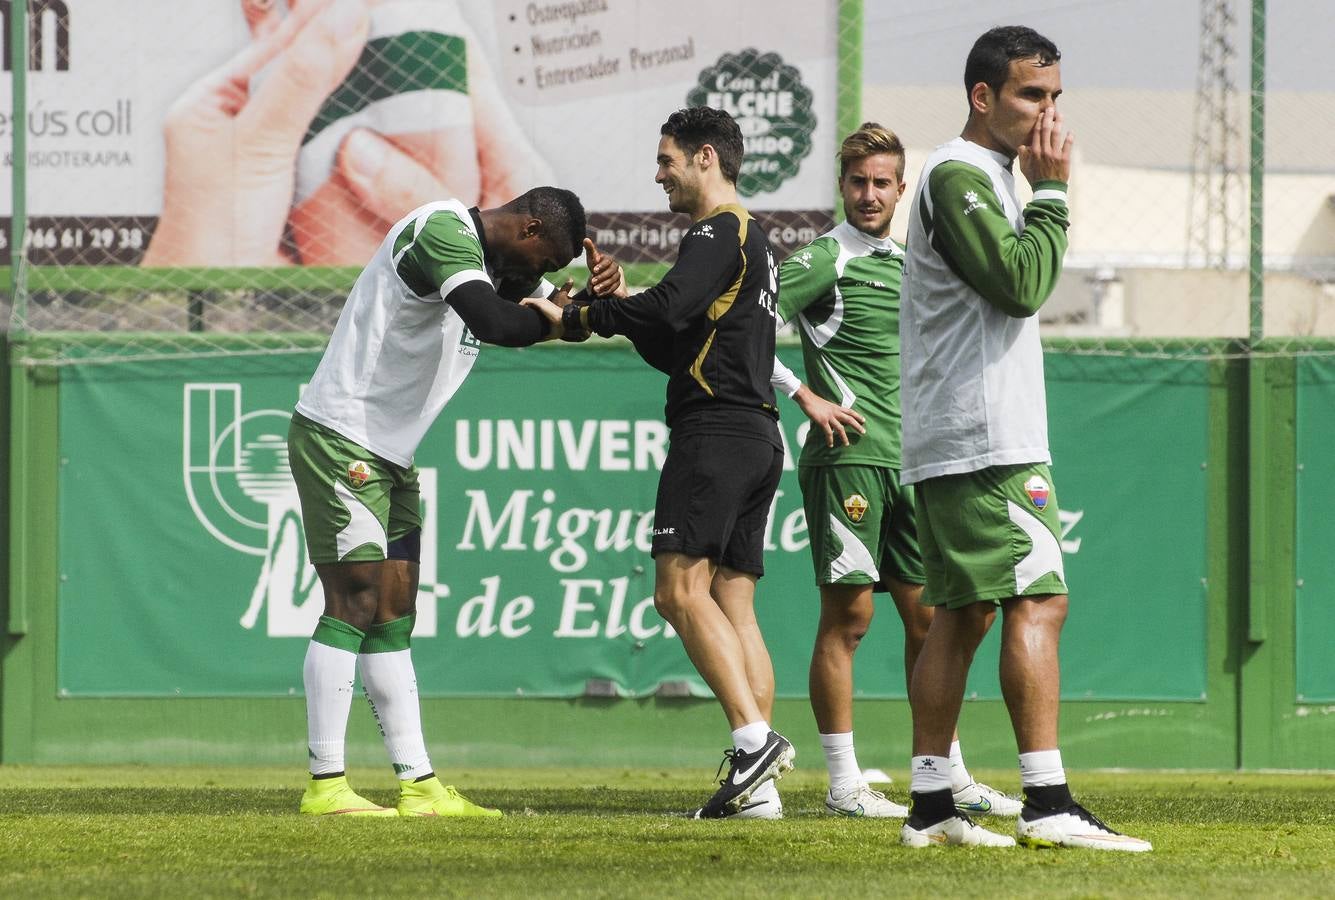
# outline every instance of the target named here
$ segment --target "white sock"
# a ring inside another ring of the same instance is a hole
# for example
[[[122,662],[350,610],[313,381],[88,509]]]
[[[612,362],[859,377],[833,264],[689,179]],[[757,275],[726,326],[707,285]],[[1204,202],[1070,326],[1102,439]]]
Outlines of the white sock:
[[[357,656],[353,653],[313,640],[309,644],[303,667],[303,678],[306,700],[310,773],[316,775],[336,773],[345,770],[345,736],[352,698]]]
[[[1022,787],[1037,787],[1058,785],[1066,783],[1066,778],[1059,749],[1019,753],[1019,764],[1022,783]]]
[[[932,756],[914,756],[911,760],[911,771],[910,792],[915,793],[925,793],[942,790],[951,790],[948,757]]]
[[[399,780],[409,781],[430,773],[432,768],[423,738],[416,678],[409,649],[390,652],[364,653],[358,655],[357,664],[365,691],[382,733],[387,753]]]
[[[763,747],[770,730],[769,724],[763,720],[747,724],[732,731],[732,736],[734,747],[748,753],[754,753]]]
[[[818,735],[825,756],[829,777],[831,793],[842,797],[861,784],[861,771],[856,758],[852,732],[825,734]]]
[[[959,740],[954,740],[951,745],[949,758],[950,766],[950,778],[953,791],[958,791],[971,785],[974,780],[968,771],[963,758]]]

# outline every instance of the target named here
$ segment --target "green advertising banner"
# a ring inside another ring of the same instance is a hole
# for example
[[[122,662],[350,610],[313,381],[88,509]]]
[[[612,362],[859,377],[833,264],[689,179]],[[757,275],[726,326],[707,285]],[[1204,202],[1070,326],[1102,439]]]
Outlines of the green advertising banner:
[[[290,410],[319,357],[307,355],[70,366],[61,370],[58,685],[67,696],[299,695],[302,659],[321,604],[320,587],[308,563],[284,443]],[[706,694],[674,634],[653,609],[649,545],[657,477],[669,440],[661,418],[664,378],[622,345],[488,349],[419,450],[424,512],[423,559],[414,656],[422,695],[531,696]],[[1063,640],[1063,693],[1070,698],[1200,699],[1205,691],[1204,509],[1205,391],[1203,364],[1049,356],[1049,408],[1072,613]],[[790,454],[767,534],[767,573],[758,590],[758,614],[775,664],[778,694],[804,696],[817,611],[805,523]],[[902,633],[892,605],[885,602],[857,658],[857,694],[903,698]],[[974,667],[969,696],[997,698],[996,636],[989,636]],[[796,449],[806,432],[803,416],[785,401],[783,428],[789,446]],[[788,365],[801,366],[796,348],[783,349]]]
[[[1064,533],[1062,542],[1072,603],[1062,639],[1063,696],[1083,699],[1202,700],[1206,697],[1207,624],[1206,467],[1208,444],[1208,364],[1202,361],[1048,354],[1046,358],[1050,439]],[[1126,716],[1149,712],[1131,708]]]
[[[1335,478],[1330,447],[1335,446],[1335,420],[1330,411],[1335,408],[1335,361],[1320,357],[1299,357],[1297,361],[1297,535],[1296,558],[1297,571],[1296,614],[1296,700],[1301,703],[1335,703],[1335,667],[1332,663],[1332,647],[1335,643],[1335,528],[1330,513],[1335,507]]]

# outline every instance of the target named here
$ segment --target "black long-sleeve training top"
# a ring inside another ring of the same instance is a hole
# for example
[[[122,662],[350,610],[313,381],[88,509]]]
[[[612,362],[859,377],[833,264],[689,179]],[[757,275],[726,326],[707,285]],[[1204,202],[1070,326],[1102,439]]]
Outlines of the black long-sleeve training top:
[[[676,263],[657,285],[623,300],[596,300],[581,313],[585,326],[604,337],[619,333],[630,338],[647,362],[669,375],[665,419],[675,433],[698,428],[714,433],[732,433],[778,440],[776,403],[772,387],[778,283],[777,263],[764,231],[742,206],[731,204],[718,207],[691,227],[682,239]]]

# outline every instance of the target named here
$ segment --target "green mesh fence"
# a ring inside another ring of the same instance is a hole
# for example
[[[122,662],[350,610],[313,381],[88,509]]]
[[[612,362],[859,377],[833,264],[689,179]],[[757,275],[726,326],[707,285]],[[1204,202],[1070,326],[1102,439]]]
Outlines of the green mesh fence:
[[[793,250],[833,224],[832,152],[837,142],[841,41],[856,49],[861,21],[836,0],[778,8],[766,3],[549,2],[430,0],[226,0],[209,4],[140,0],[132,24],[112,5],[83,0],[30,0],[25,13],[5,3],[7,125],[28,120],[6,212],[14,211],[7,237],[23,232],[7,317],[20,362],[105,362],[166,355],[281,353],[317,346],[333,327],[348,287],[394,221],[423,202],[453,197],[484,208],[502,204],[531,186],[554,183],[575,190],[585,202],[591,235],[623,264],[635,285],[651,283],[672,260],[687,219],[671,213],[653,177],[659,125],[676,108],[701,103],[728,108],[743,127],[748,154],[738,187],[780,251]],[[15,78],[10,58],[27,60]]]
[[[694,102],[725,106],[743,123],[748,153],[741,193],[782,253],[810,240],[837,218],[834,153],[841,136],[867,118],[896,129],[908,148],[908,192],[929,149],[959,133],[966,111],[961,72],[972,39],[993,24],[1024,23],[1043,31],[1063,49],[1064,114],[1077,139],[1071,194],[1073,226],[1064,276],[1042,314],[1047,338],[1083,352],[1164,356],[1331,352],[1335,271],[1335,74],[1325,60],[1322,2],[1080,3],[1003,0],[995,4],[820,2],[464,2],[456,0],[223,0],[210,4],[141,0],[131,24],[112,5],[85,0],[29,0],[26,10],[5,2],[4,139],[15,179],[0,188],[12,288],[4,311],[20,362],[100,362],[167,355],[282,353],[318,346],[335,322],[346,290],[392,221],[423,201],[449,196],[489,207],[543,182],[571,187],[585,200],[591,235],[626,265],[632,284],[652,283],[674,256],[685,218],[670,213],[652,178],[658,127],[669,111]],[[893,225],[901,238],[909,217],[904,203]]]
[[[1326,149],[1335,144],[1335,73],[1323,56],[1325,5],[1316,2],[1254,3],[1220,0],[1170,4],[1133,0],[1110,4],[1007,2],[991,4],[867,5],[863,112],[896,129],[909,149],[909,185],[930,149],[960,133],[967,110],[962,75],[964,58],[977,34],[996,24],[1027,24],[1053,39],[1063,53],[1063,96],[1058,105],[1076,138],[1071,188],[1072,228],[1063,278],[1041,313],[1046,339],[1083,352],[1162,356],[1332,352],[1326,339],[1335,337],[1335,164]],[[1249,199],[1254,175],[1264,195],[1257,223],[1262,249],[1256,290],[1249,275],[1253,245]],[[908,216],[901,210],[895,225],[902,232]],[[1252,310],[1264,312],[1253,328]]]

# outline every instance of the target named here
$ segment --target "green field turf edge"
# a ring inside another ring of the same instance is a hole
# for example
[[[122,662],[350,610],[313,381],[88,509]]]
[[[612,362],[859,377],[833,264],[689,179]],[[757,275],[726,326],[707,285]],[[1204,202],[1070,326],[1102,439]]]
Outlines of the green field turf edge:
[[[285,769],[0,766],[0,897],[287,896],[639,896],[820,897],[980,895],[1000,897],[1330,896],[1335,888],[1335,778],[1328,774],[1077,772],[1071,778],[1076,794],[1111,825],[1155,842],[1153,854],[939,848],[914,852],[898,846],[899,821],[847,820],[823,815],[824,772],[808,766],[781,782],[787,816],[783,822],[697,822],[683,816],[709,793],[712,772],[647,769],[468,769],[441,773],[473,799],[506,810],[506,818],[491,821],[309,819],[294,813],[304,775]],[[352,770],[353,783],[372,799],[392,803],[395,781],[382,769]],[[1003,789],[1016,790],[1014,772],[975,772]],[[984,825],[1008,833],[1010,820],[991,819]],[[887,792],[902,799],[907,786],[896,782]]]

